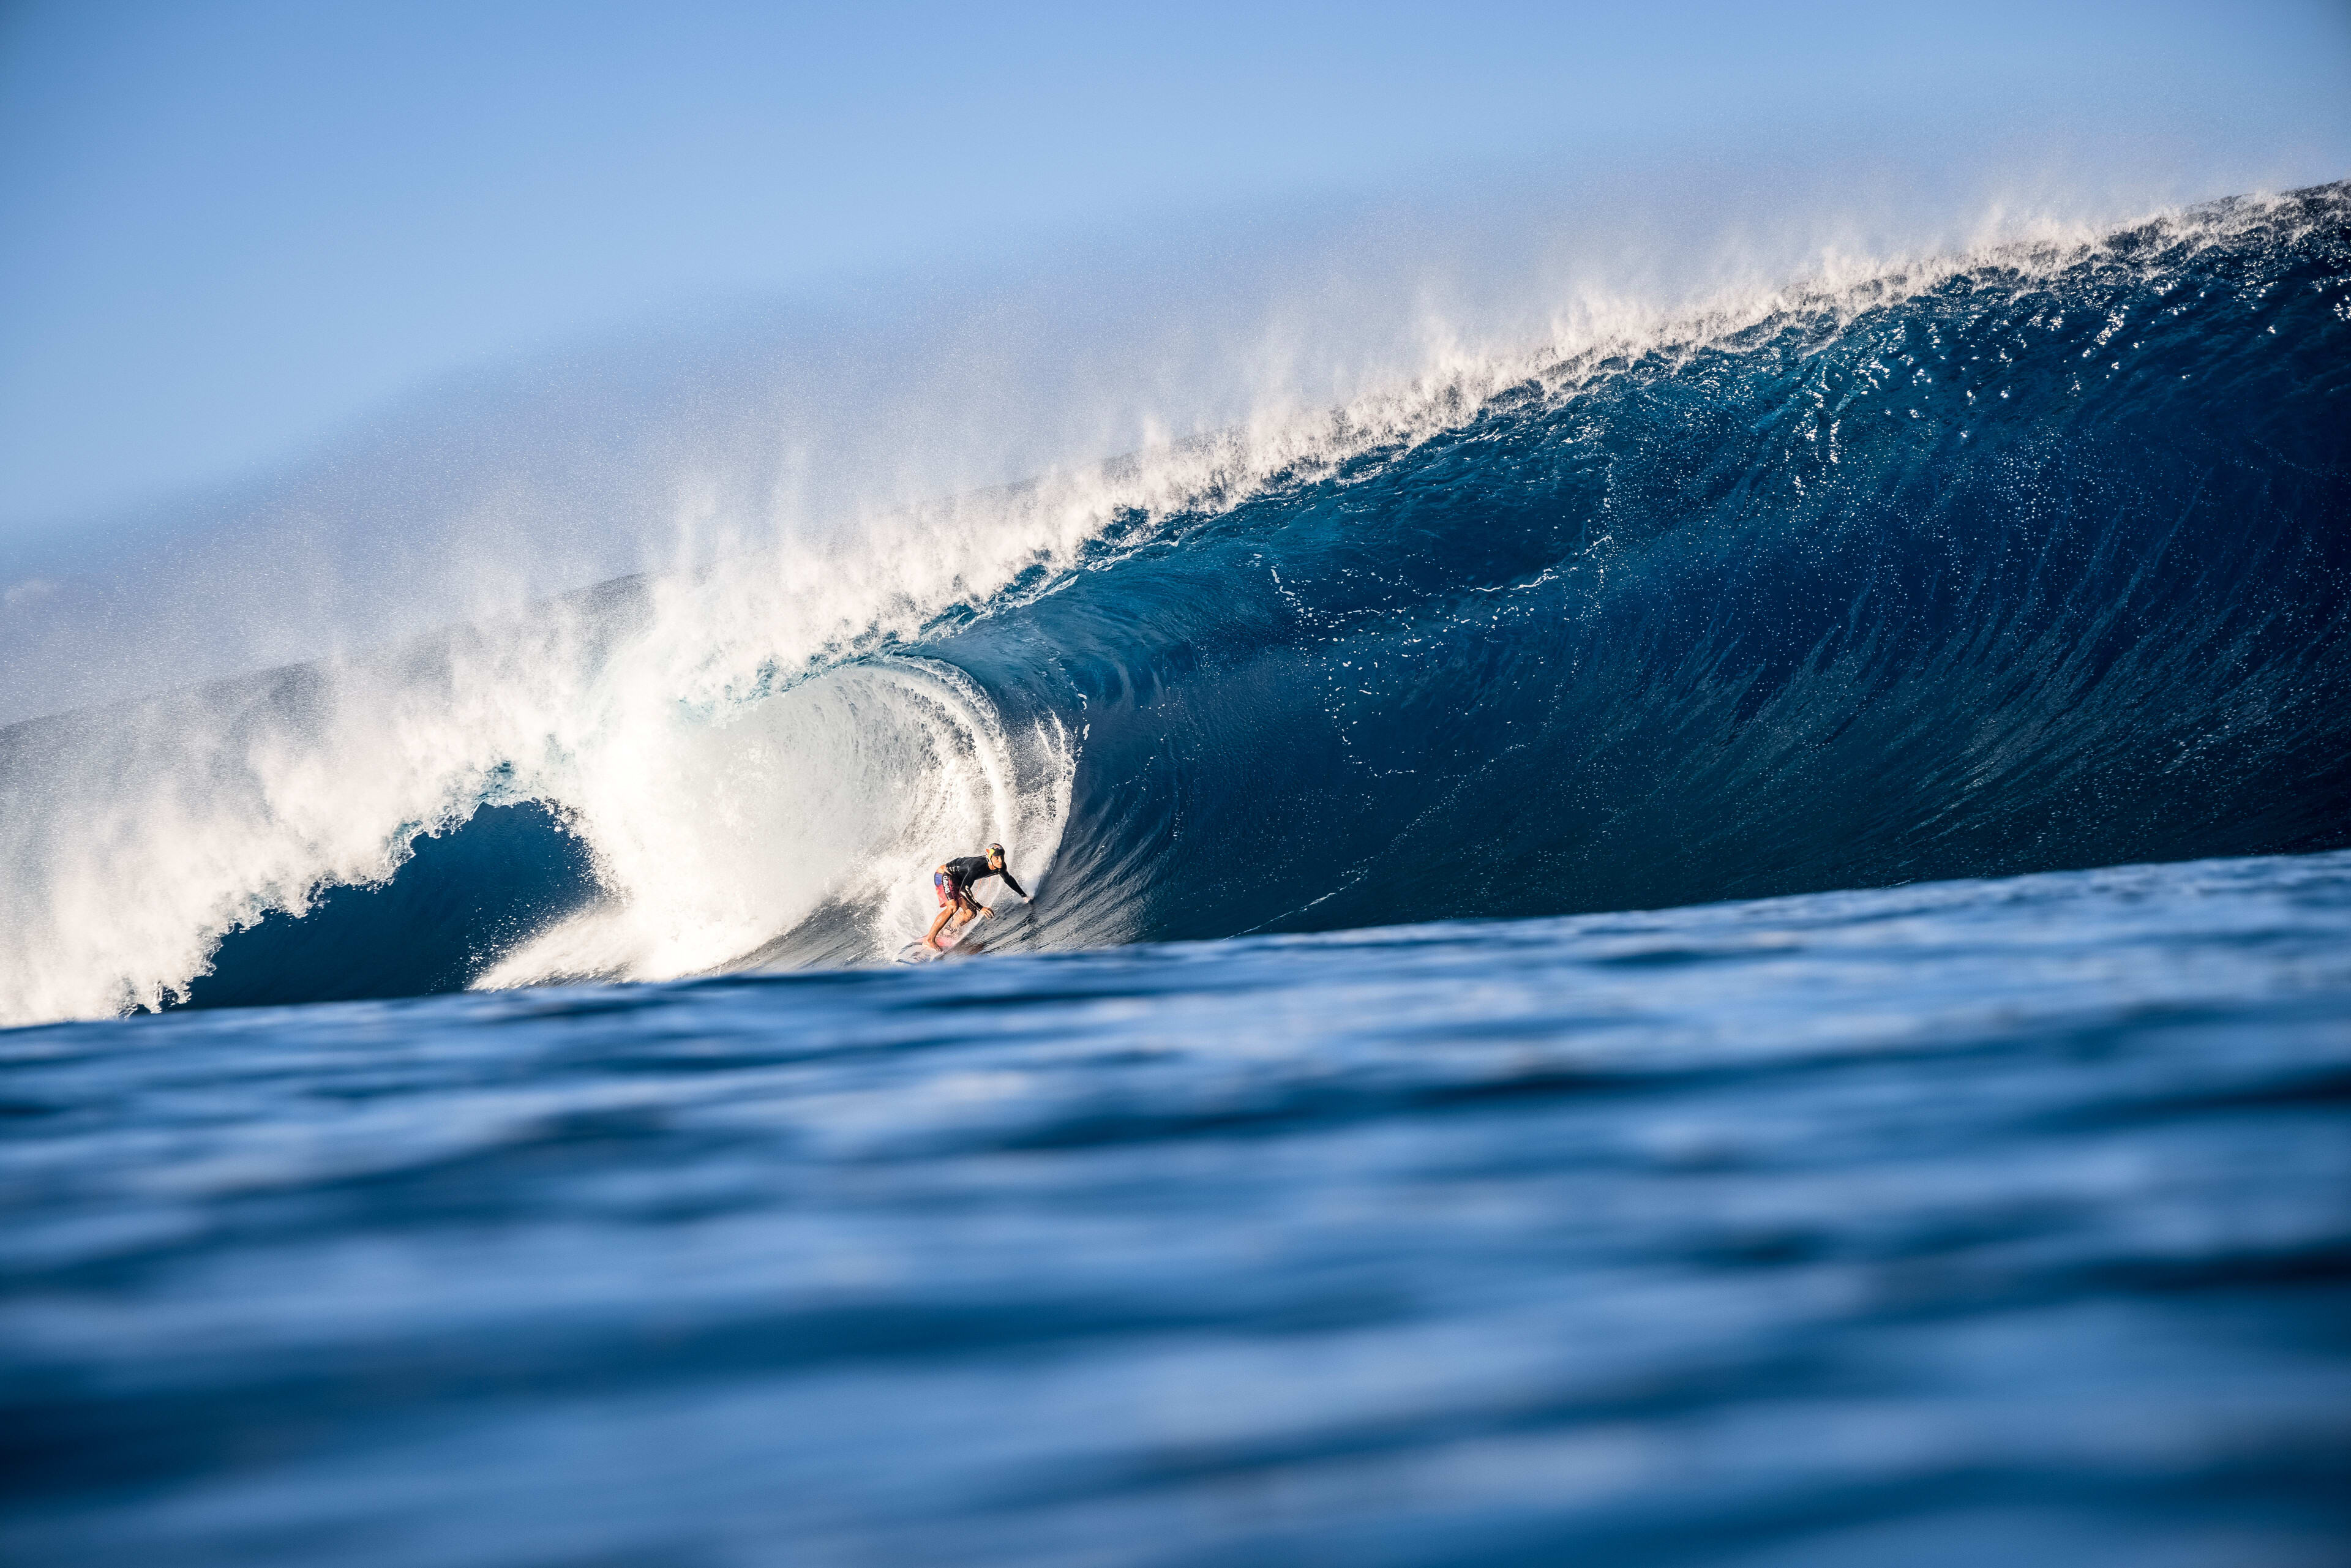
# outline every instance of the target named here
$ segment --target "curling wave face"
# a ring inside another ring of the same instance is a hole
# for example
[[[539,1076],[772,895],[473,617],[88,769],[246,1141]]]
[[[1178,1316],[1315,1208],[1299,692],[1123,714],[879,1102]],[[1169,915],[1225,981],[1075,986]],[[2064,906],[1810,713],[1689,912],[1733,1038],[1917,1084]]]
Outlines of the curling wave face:
[[[1903,881],[2341,845],[2351,821],[2351,206],[2342,186],[2271,206],[2226,208],[2069,253],[2021,254],[1790,304],[1735,331],[1580,358],[1494,392],[1425,439],[1374,444],[1330,471],[1282,476],[1230,510],[1185,517],[1153,548],[942,648],[1026,709],[1082,714],[1088,735],[1048,938],[1083,941],[1657,906]]]
[[[179,999],[262,1000],[872,959],[914,932],[929,862],[996,837],[1039,900],[1012,944],[1043,946],[1662,905],[1960,875],[2335,847],[2351,839],[2351,186],[2205,208],[2091,243],[2016,247],[1738,302],[1635,330],[1620,319],[1516,361],[1482,361],[1312,420],[1278,422],[807,539],[715,571],[630,580],[389,654],[350,658],[0,731],[0,929],[21,960],[0,983],[0,1022],[93,1015]]]

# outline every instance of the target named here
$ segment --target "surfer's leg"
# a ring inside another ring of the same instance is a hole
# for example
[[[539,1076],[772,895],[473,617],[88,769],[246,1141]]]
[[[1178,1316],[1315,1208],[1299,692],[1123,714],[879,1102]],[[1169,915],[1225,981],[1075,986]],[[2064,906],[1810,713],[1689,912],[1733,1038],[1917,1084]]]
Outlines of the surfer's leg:
[[[940,907],[924,939],[925,945],[935,948],[938,934],[950,917],[956,913],[958,899],[950,895],[946,876],[943,872],[934,874],[934,889]]]

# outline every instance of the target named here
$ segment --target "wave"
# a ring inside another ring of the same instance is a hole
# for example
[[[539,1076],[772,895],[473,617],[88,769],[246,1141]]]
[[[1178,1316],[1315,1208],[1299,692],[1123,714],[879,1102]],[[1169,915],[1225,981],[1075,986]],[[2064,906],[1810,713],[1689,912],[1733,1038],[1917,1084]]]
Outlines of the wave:
[[[2177,214],[2088,242],[2022,246],[1833,279],[1466,364],[1315,419],[1276,421],[852,528],[718,570],[626,581],[383,654],[349,657],[0,731],[5,933],[22,959],[0,983],[0,1019],[16,1022],[204,1000],[297,1000],[340,993],[873,959],[919,928],[930,862],[1001,838],[1037,899],[1014,945],[1057,946],[1644,906],[2139,861],[2307,850],[2351,844],[2351,185]]]

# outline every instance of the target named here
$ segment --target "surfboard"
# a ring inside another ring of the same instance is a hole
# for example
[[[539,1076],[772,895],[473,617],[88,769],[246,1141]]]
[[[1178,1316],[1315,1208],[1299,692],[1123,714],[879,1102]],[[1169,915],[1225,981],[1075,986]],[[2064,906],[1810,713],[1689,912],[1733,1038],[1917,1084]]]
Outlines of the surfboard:
[[[903,964],[919,964],[934,961],[956,948],[975,929],[990,916],[983,914],[958,926],[951,926],[940,934],[940,948],[934,950],[920,939],[907,943],[896,955],[894,961]]]

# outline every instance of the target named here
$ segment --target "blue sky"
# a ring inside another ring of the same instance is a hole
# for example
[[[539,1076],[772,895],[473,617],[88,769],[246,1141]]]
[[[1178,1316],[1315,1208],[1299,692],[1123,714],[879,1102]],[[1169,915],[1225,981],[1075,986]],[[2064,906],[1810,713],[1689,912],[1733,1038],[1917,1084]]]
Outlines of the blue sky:
[[[747,299],[815,296],[846,277],[952,278],[1068,246],[1275,223],[1287,205],[1421,190],[1666,147],[1735,146],[1762,127],[1932,167],[1972,142],[2081,134],[2189,149],[2210,178],[2278,185],[2351,175],[2351,7],[2337,0],[2200,5],[1541,5],[1071,7],[21,3],[0,10],[0,536],[26,536],[289,460],[327,435],[435,378]]]

